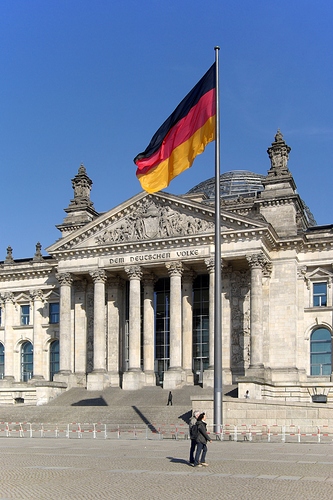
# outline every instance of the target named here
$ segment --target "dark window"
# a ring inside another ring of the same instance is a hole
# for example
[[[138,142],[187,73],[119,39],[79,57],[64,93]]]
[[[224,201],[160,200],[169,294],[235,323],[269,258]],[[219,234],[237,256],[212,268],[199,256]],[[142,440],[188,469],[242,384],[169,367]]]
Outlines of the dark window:
[[[4,347],[2,343],[0,343],[0,379],[3,379],[4,377]]]
[[[26,342],[22,345],[21,350],[21,381],[25,382],[31,379],[33,375],[33,347],[31,343],[32,342]]]
[[[316,307],[320,307],[327,306],[327,283],[323,282],[321,283],[313,283],[313,306]]]
[[[318,328],[312,333],[310,343],[310,374],[315,376],[326,375],[331,375],[332,369],[332,341],[330,332],[324,328]]]
[[[170,282],[169,278],[163,278],[158,280],[155,286],[154,299],[155,321],[155,370],[158,382],[158,383],[163,384],[164,372],[168,371],[170,360],[170,355],[169,351],[170,347]]]
[[[22,305],[21,308],[21,325],[29,325],[30,319],[30,306],[28,305]]]
[[[60,371],[59,370],[59,340],[55,340],[51,343],[50,348],[50,379],[52,382],[53,378],[54,374],[55,374]]]
[[[200,275],[194,280],[193,287],[193,362],[194,380],[197,384],[203,382],[203,371],[208,368],[209,364],[209,275]]]
[[[49,323],[51,324],[55,324],[59,323],[59,303],[50,303],[49,306]]]

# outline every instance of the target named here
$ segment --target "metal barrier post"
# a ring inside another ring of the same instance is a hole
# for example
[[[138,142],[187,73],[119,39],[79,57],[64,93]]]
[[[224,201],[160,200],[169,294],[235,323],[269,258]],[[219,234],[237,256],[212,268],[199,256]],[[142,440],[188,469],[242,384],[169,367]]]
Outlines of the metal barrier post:
[[[285,442],[286,440],[285,430],[285,426],[282,426],[282,439],[281,437],[282,442]]]

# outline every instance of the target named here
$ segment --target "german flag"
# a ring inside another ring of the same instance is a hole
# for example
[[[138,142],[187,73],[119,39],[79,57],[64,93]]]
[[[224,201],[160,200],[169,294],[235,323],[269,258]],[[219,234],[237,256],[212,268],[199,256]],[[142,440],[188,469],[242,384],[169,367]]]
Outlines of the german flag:
[[[135,157],[134,161],[137,166],[136,174],[144,190],[150,193],[154,193],[168,186],[172,179],[188,168],[192,166],[195,157],[203,152],[207,144],[215,139],[216,91],[216,63],[214,63],[208,71],[187,95],[157,131],[151,140],[146,150]]]

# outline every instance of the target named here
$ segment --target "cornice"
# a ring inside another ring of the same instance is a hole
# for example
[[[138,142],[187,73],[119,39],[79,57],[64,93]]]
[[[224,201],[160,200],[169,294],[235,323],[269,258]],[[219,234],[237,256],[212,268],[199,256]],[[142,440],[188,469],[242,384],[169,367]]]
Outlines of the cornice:
[[[51,265],[43,263],[31,263],[31,265],[22,267],[20,264],[13,264],[13,265],[0,268],[0,282],[17,281],[38,278],[45,278],[49,276],[52,272],[56,264],[55,260]]]

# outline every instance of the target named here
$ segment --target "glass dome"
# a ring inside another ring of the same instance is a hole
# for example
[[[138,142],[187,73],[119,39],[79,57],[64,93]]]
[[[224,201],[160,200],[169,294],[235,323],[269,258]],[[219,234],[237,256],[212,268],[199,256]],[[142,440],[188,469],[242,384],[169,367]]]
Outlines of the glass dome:
[[[262,182],[266,176],[243,170],[236,170],[227,172],[220,175],[220,193],[221,199],[234,199],[240,197],[254,196],[259,192],[263,191],[264,189]],[[187,194],[202,193],[204,194],[207,200],[213,200],[215,197],[215,177],[214,177],[202,182],[191,189]]]

